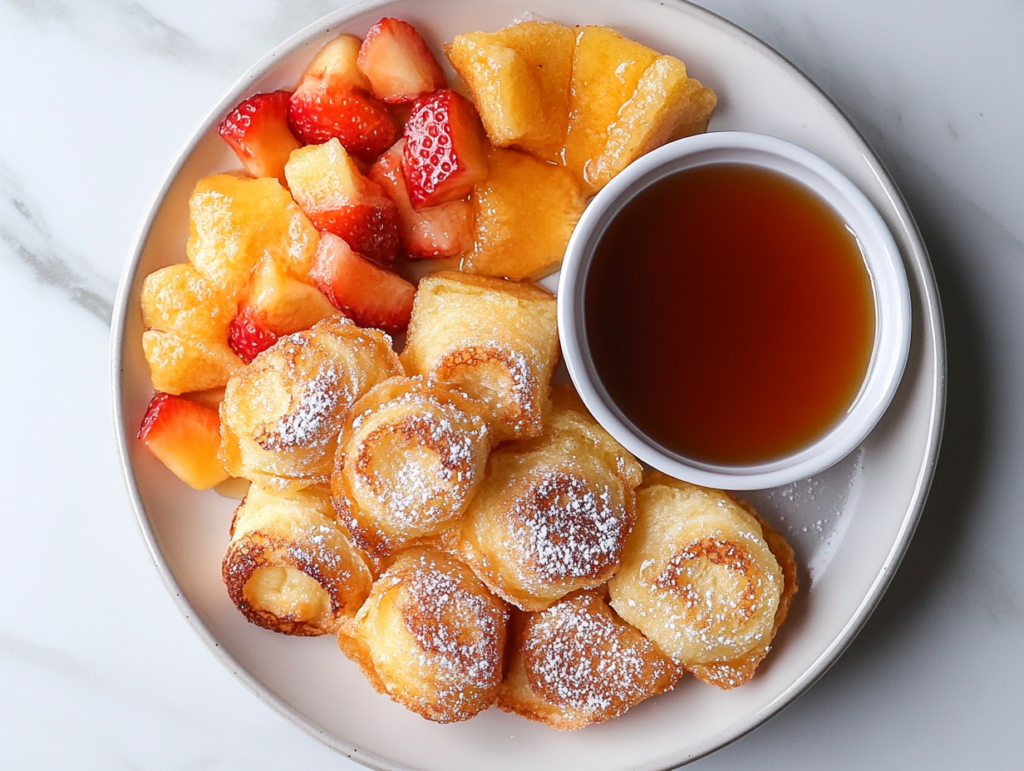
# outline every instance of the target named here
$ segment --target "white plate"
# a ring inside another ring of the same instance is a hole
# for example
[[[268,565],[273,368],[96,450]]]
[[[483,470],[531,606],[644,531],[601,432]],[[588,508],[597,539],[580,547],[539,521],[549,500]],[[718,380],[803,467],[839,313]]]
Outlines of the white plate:
[[[186,145],[161,186],[138,233],[123,274],[112,332],[112,372],[116,427],[128,491],[153,558],[183,613],[225,666],[257,694],[316,737],[355,760],[376,768],[451,771],[518,769],[667,769],[712,751],[755,727],[799,695],[831,665],[864,623],[889,582],[911,536],[928,490],[938,449],[944,402],[944,348],[942,323],[933,276],[922,242],[903,200],[872,151],[833,104],[790,64],[747,33],[694,6],[649,0],[531,0],[398,0],[362,4],[333,14],[283,44],[254,66],[208,115]],[[818,477],[778,490],[748,495],[792,541],[803,569],[801,592],[771,654],[749,684],[727,693],[686,677],[673,692],[645,702],[618,720],[567,735],[492,709],[468,722],[450,726],[433,725],[375,693],[330,638],[298,639],[277,635],[248,624],[229,601],[220,576],[233,504],[213,493],[195,493],[176,480],[133,438],[153,391],[140,343],[142,330],[138,305],[142,279],[156,268],[185,260],[189,194],[200,177],[239,165],[216,131],[217,122],[234,104],[253,93],[294,86],[303,68],[323,43],[342,30],[361,35],[384,14],[415,23],[436,51],[460,31],[497,29],[529,12],[568,24],[606,24],[639,41],[684,59],[691,74],[717,91],[720,101],[710,129],[765,132],[799,144],[822,156],[854,181],[880,211],[899,244],[910,281],[914,314],[912,349],[903,382],[888,412],[863,445],[844,462]]]

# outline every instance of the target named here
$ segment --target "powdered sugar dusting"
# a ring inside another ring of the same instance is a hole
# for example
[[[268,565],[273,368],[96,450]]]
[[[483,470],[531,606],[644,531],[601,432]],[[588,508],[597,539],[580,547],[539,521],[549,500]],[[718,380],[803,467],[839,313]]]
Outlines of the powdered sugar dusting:
[[[658,690],[658,683],[669,677],[672,665],[657,653],[653,645],[636,630],[617,622],[598,597],[582,594],[565,599],[530,619],[523,645],[524,662],[531,687],[538,695],[553,704],[604,718],[617,715]]]
[[[606,485],[593,489],[579,474],[561,470],[546,473],[537,480],[526,495],[516,498],[510,513],[517,542],[521,547],[537,583],[559,582],[568,579],[595,578],[610,567],[618,564],[625,536],[626,520],[621,506],[614,505],[612,490]]]
[[[340,386],[341,378],[337,370],[332,366],[317,372],[313,378],[304,382],[299,389],[293,408],[278,421],[273,431],[268,434],[263,445],[267,450],[280,450],[292,447],[306,447],[326,445],[333,437],[335,425],[338,421],[337,408],[347,394]]]
[[[318,573],[314,577],[323,584],[328,576],[336,580],[327,583],[347,583],[351,576],[350,564],[351,554],[343,556],[338,547],[338,542],[342,537],[336,526],[324,524],[315,524],[306,528],[289,542],[287,552],[293,564],[310,566],[312,572]]]
[[[393,473],[385,477],[371,471],[373,482],[372,486],[389,515],[406,524],[447,518],[453,505],[460,508],[469,487],[476,475],[474,465],[477,448],[485,438],[486,429],[482,426],[474,430],[463,430],[452,421],[458,418],[444,413],[451,411],[444,405],[435,405],[440,415],[413,414],[404,416],[398,425],[386,426],[392,432],[400,432],[430,454],[435,463],[427,463],[407,452],[400,463],[390,469]]]
[[[483,404],[489,412],[489,419],[507,424],[516,433],[535,423],[539,426],[539,415],[540,382],[531,365],[531,360],[524,352],[510,348],[496,341],[486,341],[477,345],[458,348],[445,355],[435,369],[435,376],[441,381],[463,386],[471,398]],[[499,368],[503,376],[499,383],[487,377],[487,370]],[[474,377],[480,378],[480,383],[473,384]]]
[[[760,534],[738,530],[727,538],[720,533],[699,539],[682,547],[664,565],[650,583],[655,589],[669,592],[668,598],[655,592],[653,610],[663,616],[665,635],[685,639],[687,648],[748,647],[771,635],[774,604],[780,589],[772,574],[766,571],[744,547],[741,541],[757,539]],[[641,566],[641,581],[645,570]]]
[[[419,648],[419,655],[415,663],[423,680],[431,683],[436,691],[432,697],[443,703],[445,711],[464,716],[474,714],[485,704],[485,698],[500,685],[502,652],[507,615],[504,606],[490,595],[474,576],[456,563],[441,564],[424,552],[411,570],[404,570],[393,580],[404,584],[405,598],[402,607],[405,624]],[[466,585],[467,580],[478,585],[479,591],[474,591]]]
[[[353,419],[351,429],[346,432],[343,471],[352,506],[368,528],[379,529],[379,538],[390,541],[431,533],[463,512],[482,473],[489,447],[489,433],[485,423],[427,387],[427,381],[409,381],[408,390],[367,409]],[[364,536],[357,523],[357,538]]]

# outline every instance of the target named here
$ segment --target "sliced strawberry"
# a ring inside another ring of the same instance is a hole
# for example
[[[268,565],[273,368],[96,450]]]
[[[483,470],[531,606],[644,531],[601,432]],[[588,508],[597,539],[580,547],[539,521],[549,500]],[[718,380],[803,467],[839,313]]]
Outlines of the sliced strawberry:
[[[344,240],[326,232],[321,239],[309,273],[319,289],[329,298],[334,305],[361,326],[376,327],[393,334],[404,331],[410,320],[416,287],[390,271],[383,269],[353,252]]]
[[[453,256],[471,250],[474,242],[473,233],[474,220],[472,203],[460,200],[415,210],[411,202],[402,169],[402,159],[406,141],[402,139],[380,157],[368,173],[370,179],[380,185],[396,206],[398,214],[398,229],[406,256],[415,259],[428,259]]]
[[[470,193],[474,185],[487,177],[487,166],[483,131],[477,111],[469,101],[450,90],[441,90],[416,101],[404,131],[407,142],[404,150],[403,169],[413,205],[417,208],[434,205],[462,198]]]
[[[253,272],[248,297],[242,302],[242,308],[251,312],[254,323],[275,336],[280,337],[310,328],[319,321],[338,312],[326,297],[312,284],[301,281],[289,274],[273,256],[269,255],[262,259]]]
[[[368,31],[359,50],[357,65],[370,82],[374,96],[390,104],[411,102],[420,96],[447,87],[443,70],[417,30],[406,22],[387,17],[382,19]]]
[[[141,424],[138,437],[156,457],[162,461],[176,476],[195,489],[209,489],[229,477],[217,455],[220,443],[219,416],[217,410],[180,396],[158,393],[152,399]]]
[[[312,81],[327,81],[340,90],[361,90],[367,93],[371,88],[370,83],[359,68],[357,63],[361,42],[358,37],[348,34],[341,34],[325,45],[317,54],[307,67],[301,79],[302,84]]]
[[[289,116],[291,125],[297,135],[307,144],[319,144],[336,137],[348,151],[367,158],[373,158],[392,144],[400,134],[398,124],[383,107],[378,107],[369,96],[358,92],[333,92],[327,84],[320,83],[306,91],[295,93],[291,100]]]
[[[374,262],[384,267],[392,267],[399,250],[400,241],[395,207],[378,204],[372,205],[355,204],[335,211],[323,212],[310,217],[318,228],[342,237],[355,251]]]
[[[342,35],[326,45],[307,69],[297,89],[290,99],[289,121],[294,134],[306,144],[321,144],[336,137],[348,151],[372,159],[391,146],[400,134],[399,126],[383,104],[368,94],[370,84],[357,66],[360,40],[350,35]]]
[[[244,361],[249,364],[258,354],[272,346],[277,341],[278,337],[275,333],[266,328],[265,322],[261,318],[261,314],[254,312],[252,308],[242,307],[229,325],[228,340],[231,349]]]
[[[288,116],[291,93],[286,91],[279,91],[271,93],[258,94],[242,102],[234,108],[220,124],[218,131],[236,153],[247,172],[254,177],[273,177],[284,183],[284,167],[291,152],[302,146],[289,129]]]
[[[378,184],[365,177],[336,138],[324,144],[306,147],[294,152],[287,165],[285,172],[294,199],[318,229],[325,230],[343,238],[355,251],[385,267],[393,266],[399,249],[396,207]]]

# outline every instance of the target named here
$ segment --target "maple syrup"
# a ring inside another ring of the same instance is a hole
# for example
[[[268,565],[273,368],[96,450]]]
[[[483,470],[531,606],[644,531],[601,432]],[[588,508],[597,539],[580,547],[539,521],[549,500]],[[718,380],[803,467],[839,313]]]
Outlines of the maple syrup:
[[[609,225],[596,250],[588,273],[584,302],[585,328],[597,372],[611,399],[637,428],[668,450],[697,461],[727,465],[758,463],[787,455],[812,443],[838,422],[855,400],[867,372],[875,334],[875,308],[871,282],[857,239],[836,212],[815,193],[781,173],[746,163],[720,163],[687,169],[655,182],[630,201]]]

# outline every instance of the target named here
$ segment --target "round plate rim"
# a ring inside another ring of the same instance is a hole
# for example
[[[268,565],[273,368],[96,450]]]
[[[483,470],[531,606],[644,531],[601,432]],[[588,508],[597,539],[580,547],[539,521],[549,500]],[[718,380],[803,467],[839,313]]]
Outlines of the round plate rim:
[[[684,0],[638,0],[646,4],[669,6],[709,24],[755,48],[820,98],[840,125],[845,126],[877,177],[903,227],[904,235],[914,251],[904,257],[914,265],[907,277],[919,283],[925,326],[932,335],[930,355],[934,362],[927,447],[902,524],[880,570],[853,615],[832,642],[805,672],[742,728],[707,740],[695,750],[653,765],[629,766],[637,771],[664,771],[696,760],[751,732],[798,698],[831,667],[868,621],[906,552],[921,515],[933,480],[941,443],[946,403],[946,355],[944,326],[936,279],[923,240],[903,197],[875,152],[835,102],[783,55],[741,27],[708,10]],[[112,413],[118,458],[126,490],[141,534],[156,568],[179,610],[213,655],[252,693],[313,737],[358,763],[384,771],[416,771],[415,767],[397,763],[341,740],[270,692],[257,677],[232,657],[222,646],[186,598],[158,546],[132,470],[128,445],[133,433],[125,428],[122,354],[129,301],[146,241],[162,202],[180,171],[213,120],[235,104],[253,82],[266,73],[282,56],[325,31],[370,11],[393,4],[393,0],[363,0],[328,14],[286,39],[250,67],[203,116],[179,149],[145,208],[146,212],[132,240],[115,299],[111,323],[110,358]]]

